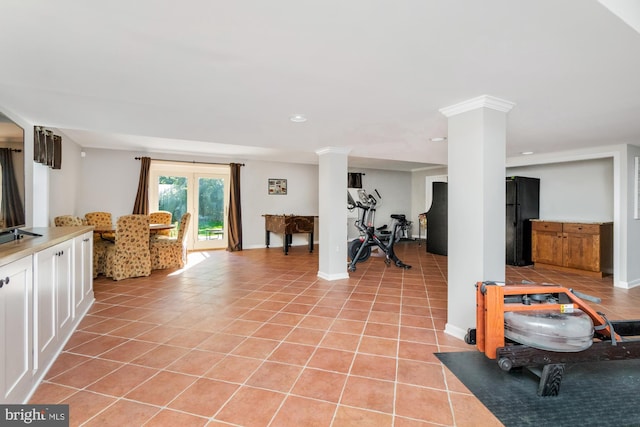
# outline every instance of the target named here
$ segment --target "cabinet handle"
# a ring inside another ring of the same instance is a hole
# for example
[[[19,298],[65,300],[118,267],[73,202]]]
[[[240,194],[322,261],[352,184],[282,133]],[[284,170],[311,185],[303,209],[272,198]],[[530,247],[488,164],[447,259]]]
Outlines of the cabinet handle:
[[[84,242],[87,242],[91,239],[88,238],[83,239]]]
[[[0,279],[0,287],[1,289],[4,285],[8,285],[10,281],[10,279],[11,278],[7,277],[4,279]]]

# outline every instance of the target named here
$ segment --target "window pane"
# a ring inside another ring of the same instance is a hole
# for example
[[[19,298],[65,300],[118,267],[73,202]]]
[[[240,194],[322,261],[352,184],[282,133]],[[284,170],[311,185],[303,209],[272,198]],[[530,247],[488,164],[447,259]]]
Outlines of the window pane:
[[[210,178],[200,177],[198,183],[199,192],[198,199],[199,206],[198,219],[198,240],[222,240],[224,233],[224,179],[218,178]]]
[[[159,176],[158,191],[159,210],[165,210],[172,213],[172,222],[175,224],[179,222],[183,214],[187,212],[187,178],[178,176]],[[176,234],[177,230],[172,230],[172,234]]]

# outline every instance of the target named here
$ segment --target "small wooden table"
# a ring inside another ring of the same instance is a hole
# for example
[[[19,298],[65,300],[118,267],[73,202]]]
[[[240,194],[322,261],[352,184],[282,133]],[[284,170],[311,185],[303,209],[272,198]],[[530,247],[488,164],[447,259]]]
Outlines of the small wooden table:
[[[285,255],[288,255],[288,249],[292,242],[292,234],[297,233],[308,233],[309,237],[309,253],[313,252],[315,216],[283,215],[273,215],[265,214],[265,243],[267,248],[269,248],[270,242],[270,233],[274,232],[283,234],[283,250]]]

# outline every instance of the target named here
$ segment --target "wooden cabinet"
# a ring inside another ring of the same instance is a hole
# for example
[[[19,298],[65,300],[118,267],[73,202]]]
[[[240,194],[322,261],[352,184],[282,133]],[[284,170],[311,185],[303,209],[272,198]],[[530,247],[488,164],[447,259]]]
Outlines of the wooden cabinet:
[[[562,236],[562,223],[544,222],[533,221],[532,224],[532,261],[535,263],[540,263],[554,265],[562,265],[563,261]]]
[[[0,320],[0,344],[2,348],[0,354],[0,404],[20,402],[22,397],[28,393],[31,387],[33,362],[32,351],[33,346],[32,335],[33,328],[32,323],[33,314],[32,301],[32,257],[28,256],[0,267]]]
[[[612,222],[604,223],[586,223],[564,222],[532,221],[532,259],[535,264],[555,267],[570,271],[582,272],[597,276],[612,273],[613,257],[613,226]]]

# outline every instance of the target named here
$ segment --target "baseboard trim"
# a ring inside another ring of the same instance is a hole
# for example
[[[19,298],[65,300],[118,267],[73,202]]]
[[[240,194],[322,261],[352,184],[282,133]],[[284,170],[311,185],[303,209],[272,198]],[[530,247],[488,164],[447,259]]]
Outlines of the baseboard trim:
[[[330,281],[347,279],[350,277],[349,276],[347,272],[330,274],[318,271],[317,276],[322,279]]]

